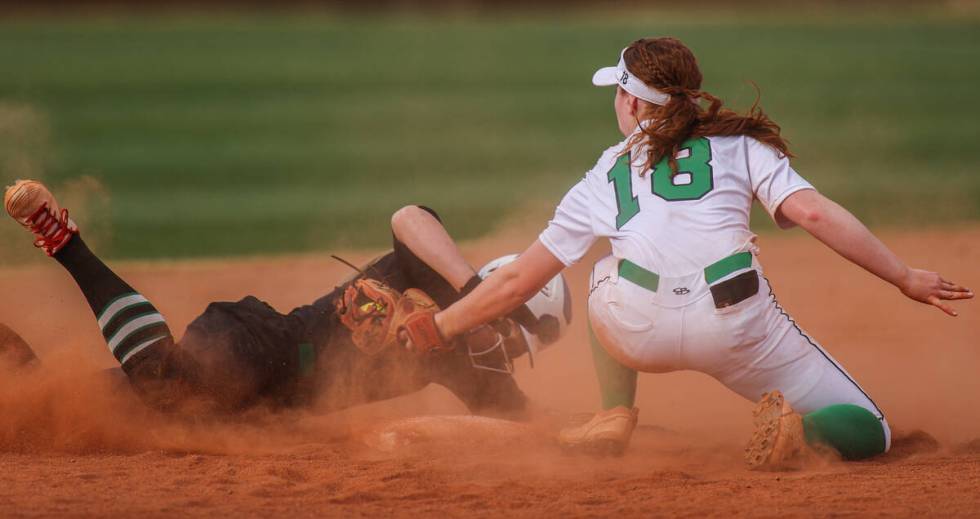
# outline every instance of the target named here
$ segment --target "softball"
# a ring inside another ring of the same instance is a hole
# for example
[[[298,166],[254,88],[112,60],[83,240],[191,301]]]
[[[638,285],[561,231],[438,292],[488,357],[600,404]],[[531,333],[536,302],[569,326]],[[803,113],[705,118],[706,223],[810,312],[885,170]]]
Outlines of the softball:
[[[365,314],[379,312],[379,313],[384,311],[385,307],[379,303],[375,302],[369,302],[360,306],[360,311]]]

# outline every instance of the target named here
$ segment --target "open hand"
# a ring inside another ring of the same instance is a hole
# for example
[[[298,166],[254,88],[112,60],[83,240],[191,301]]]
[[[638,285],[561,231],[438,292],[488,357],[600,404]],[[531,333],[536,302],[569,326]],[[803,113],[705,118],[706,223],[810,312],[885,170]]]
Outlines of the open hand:
[[[973,291],[967,288],[946,280],[937,273],[918,269],[909,269],[899,287],[903,294],[912,299],[923,303],[935,306],[951,316],[958,316],[957,312],[943,301],[966,299],[970,299],[974,297]]]

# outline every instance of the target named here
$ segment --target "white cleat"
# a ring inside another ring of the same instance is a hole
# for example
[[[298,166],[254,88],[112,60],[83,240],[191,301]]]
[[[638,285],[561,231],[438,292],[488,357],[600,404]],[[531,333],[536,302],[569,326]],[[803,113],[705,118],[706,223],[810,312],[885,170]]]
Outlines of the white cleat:
[[[753,412],[755,430],[751,439],[745,449],[745,458],[750,470],[783,470],[797,468],[806,457],[810,450],[805,440],[802,417],[791,408],[780,391],[776,390],[764,395]]]
[[[621,455],[627,447],[638,420],[638,408],[629,409],[623,406],[619,406],[608,410],[601,411],[585,424],[562,429],[559,434],[558,441],[561,448],[570,452],[580,452],[595,455]]]

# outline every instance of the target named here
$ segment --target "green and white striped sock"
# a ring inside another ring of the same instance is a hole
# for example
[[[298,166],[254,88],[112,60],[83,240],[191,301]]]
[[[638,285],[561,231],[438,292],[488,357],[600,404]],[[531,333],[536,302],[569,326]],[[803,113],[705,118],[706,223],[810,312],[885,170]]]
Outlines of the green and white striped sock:
[[[121,295],[110,301],[97,316],[99,326],[113,356],[123,365],[147,348],[165,339],[170,339],[171,335],[164,318],[143,295],[134,292],[130,292]]]
[[[174,341],[164,318],[150,302],[120,278],[90,251],[80,236],[75,236],[55,257],[74,278],[96,317],[101,331],[112,354],[128,373],[136,360],[151,357],[161,361],[173,347]]]

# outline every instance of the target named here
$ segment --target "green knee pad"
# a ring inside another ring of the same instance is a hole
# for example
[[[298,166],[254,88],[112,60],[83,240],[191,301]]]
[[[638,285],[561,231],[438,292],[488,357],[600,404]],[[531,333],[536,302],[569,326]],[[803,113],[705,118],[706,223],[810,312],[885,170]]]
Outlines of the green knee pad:
[[[637,372],[621,364],[610,356],[594,335],[591,325],[589,325],[590,342],[602,400],[602,409],[609,409],[619,406],[630,408],[634,407],[637,379]]]
[[[807,443],[813,445],[819,444],[831,446],[847,460],[858,460],[868,458],[885,452],[886,442],[884,428],[879,418],[865,408],[850,404],[839,404],[822,408],[803,416],[803,425]]]

